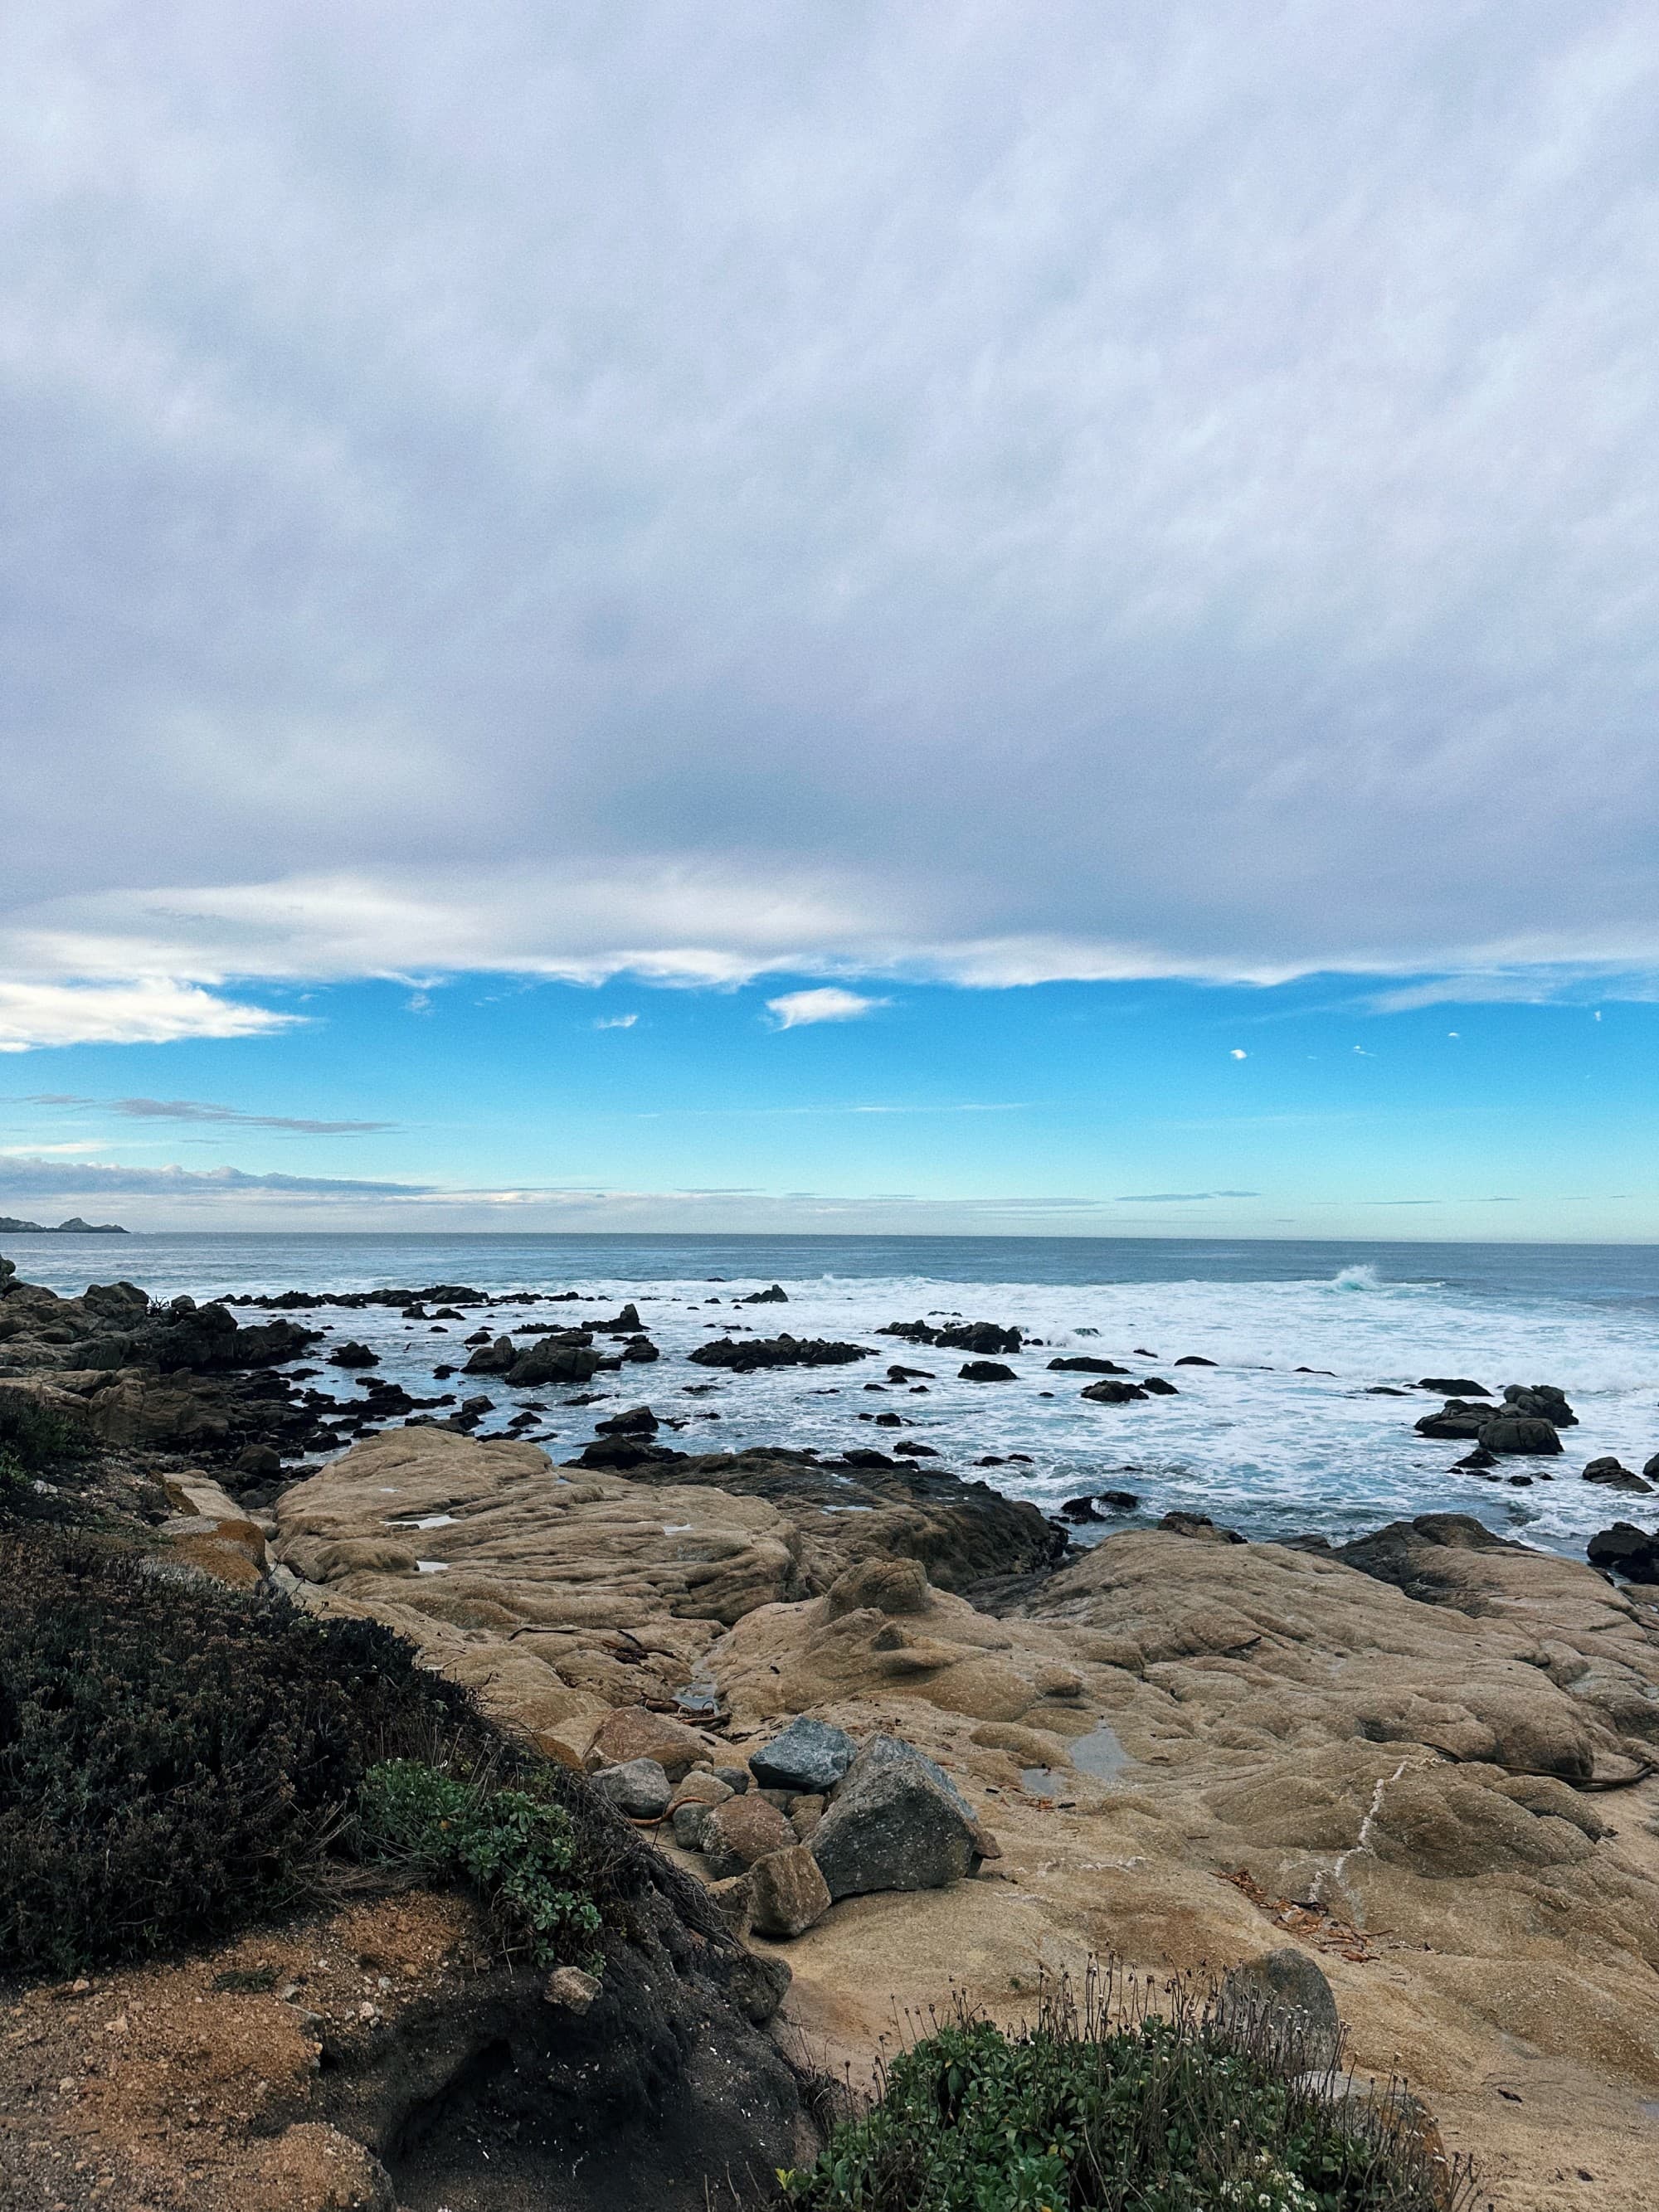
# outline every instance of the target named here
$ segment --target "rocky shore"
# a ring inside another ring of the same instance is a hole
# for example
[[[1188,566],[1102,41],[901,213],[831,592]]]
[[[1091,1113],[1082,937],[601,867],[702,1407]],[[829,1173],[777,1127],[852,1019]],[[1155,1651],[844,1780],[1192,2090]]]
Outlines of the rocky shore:
[[[707,2154],[664,2121],[714,2047],[744,2086],[726,2130],[756,2158],[809,2126],[778,2045],[863,2075],[900,2011],[963,1990],[997,2017],[1017,2017],[1040,1980],[1109,1954],[1139,1971],[1224,1972],[1288,1948],[1340,2010],[1362,2073],[1407,2075],[1504,2212],[1647,2205],[1659,2156],[1659,1603],[1644,1584],[1641,1528],[1607,1572],[1499,1539],[1465,1516],[1424,1514],[1345,1546],[1249,1543],[1194,1515],[1110,1534],[1082,1553],[1042,1513],[904,1450],[688,1449],[696,1407],[605,1401],[590,1440],[556,1463],[532,1437],[548,1407],[519,1399],[507,1432],[479,1437],[482,1398],[655,1376],[656,1348],[633,1308],[574,1327],[457,1284],[351,1294],[459,1341],[428,1403],[403,1388],[311,1389],[354,1340],[319,1333],[319,1299],[276,1293],[258,1321],[116,1285],[56,1299],[0,1261],[0,1408],[21,1401],[83,1429],[99,1455],[76,1479],[27,1485],[10,1506],[23,1519],[102,1516],[198,1574],[283,1592],[317,1617],[384,1622],[540,1752],[590,1776],[660,1869],[658,1952],[750,1960],[714,1975],[616,2141],[671,2165]],[[459,1972],[470,1940],[459,1905],[419,1893],[364,1933],[247,1940],[231,1955],[61,1994],[18,1990],[9,2066],[37,2083],[0,2150],[78,2208],[143,2115],[156,2203],[191,2198],[190,2016],[204,1982],[258,1954],[279,1962],[210,2061],[213,2185],[227,2203],[479,2208],[547,2203],[557,2148],[487,2177],[462,2126],[484,2047],[502,2049],[495,2113],[558,2008],[501,2025],[527,1998]],[[1509,1466],[1572,1425],[1559,1389],[1443,1377],[1442,1429]],[[313,1976],[309,1955],[376,1960],[345,2041],[359,2055],[301,2081]],[[702,1345],[692,1369],[863,1364],[874,1348],[750,1332]],[[1018,1331],[895,1325],[923,1358],[1020,1352]],[[1053,1362],[1055,1382],[1095,1393],[1109,1360]],[[271,2195],[272,2142],[317,2152]],[[274,2136],[257,2117],[274,2081],[285,2125]],[[429,2106],[431,2156],[408,2154]]]

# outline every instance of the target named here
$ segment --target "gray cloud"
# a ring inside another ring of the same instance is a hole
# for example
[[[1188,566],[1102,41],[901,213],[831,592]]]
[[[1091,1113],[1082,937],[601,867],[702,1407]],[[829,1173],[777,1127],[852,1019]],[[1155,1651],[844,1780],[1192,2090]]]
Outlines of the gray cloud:
[[[413,1200],[427,1196],[434,1187],[425,1184],[244,1171],[229,1166],[199,1171],[173,1165],[149,1168],[0,1154],[0,1194],[23,1197],[70,1195],[131,1194],[159,1198],[192,1198],[218,1200],[267,1194],[323,1200]]]
[[[1246,1191],[1206,1191],[1203,1192],[1191,1192],[1125,1194],[1119,1197],[1115,1202],[1121,1203],[1162,1204],[1194,1202],[1219,1199],[1251,1199],[1260,1196],[1260,1193]]]
[[[335,1121],[252,1114],[207,1102],[131,1097],[105,1099],[60,1093],[36,1093],[23,1095],[17,1103],[39,1105],[94,1108],[130,1119],[198,1123],[228,1124],[305,1134],[354,1134],[386,1133],[400,1126],[393,1122],[372,1121]]]
[[[11,740],[0,837],[0,960],[30,988],[15,1036],[239,1034],[268,1017],[204,994],[96,1005],[63,986],[483,968],[724,981],[767,968],[1000,983],[1052,975],[1659,966],[1659,784],[1650,729],[1656,659],[1659,249],[1650,149],[1659,25],[1619,1],[1253,10],[972,0],[944,27],[937,11],[644,1],[626,12],[268,3],[250,18],[185,0],[133,41],[85,0],[21,28],[0,93],[13,219],[0,250],[0,433]]]

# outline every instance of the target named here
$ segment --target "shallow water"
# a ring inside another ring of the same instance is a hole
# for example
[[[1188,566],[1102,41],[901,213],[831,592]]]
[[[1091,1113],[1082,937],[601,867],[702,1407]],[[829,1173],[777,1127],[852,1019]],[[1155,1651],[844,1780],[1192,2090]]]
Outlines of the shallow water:
[[[1206,1513],[1255,1537],[1317,1530],[1337,1541],[1388,1519],[1434,1510],[1472,1512],[1498,1531],[1569,1553],[1615,1518],[1659,1523],[1659,1498],[1625,1497],[1581,1482],[1583,1464],[1609,1452],[1637,1468],[1659,1449],[1659,1251],[1648,1248],[1243,1243],[1191,1240],[136,1236],[120,1238],[5,1240],[23,1275],[68,1291],[120,1273],[161,1297],[288,1288],[355,1289],[451,1280],[487,1291],[577,1289],[610,1310],[632,1297],[663,1360],[596,1379],[597,1403],[576,1408],[555,1389],[510,1391],[494,1378],[459,1376],[437,1387],[495,1401],[489,1431],[528,1401],[544,1405],[554,1455],[579,1448],[609,1413],[642,1401],[684,1426],[659,1438],[688,1450],[789,1443],[826,1453],[914,1439],[959,1474],[988,1456],[1006,1463],[978,1471],[1003,1491],[1046,1505],[1108,1486],[1137,1493],[1140,1510],[1109,1525],[1135,1525],[1176,1509]],[[1498,1473],[1533,1477],[1526,1488],[1450,1471],[1468,1447],[1419,1439],[1411,1424],[1439,1401],[1412,1386],[1435,1373],[1561,1385],[1581,1416],[1559,1460],[1504,1462]],[[737,1329],[850,1339],[878,1355],[848,1369],[774,1370],[741,1377],[686,1366],[684,1355],[709,1334]],[[430,1395],[434,1360],[461,1364],[477,1316],[441,1331],[375,1310],[309,1316],[381,1353],[380,1373]],[[1012,1323],[1044,1340],[1009,1358],[1016,1382],[978,1385],[957,1379],[963,1356],[873,1334],[885,1322],[949,1316]],[[1179,1395],[1114,1407],[1082,1400],[1085,1376],[1048,1373],[1048,1358],[1087,1352],[1175,1382]],[[890,1362],[930,1370],[925,1390],[884,1386]],[[743,1309],[733,1299],[776,1280],[790,1304]],[[351,1379],[325,1367],[318,1385],[352,1397]],[[881,1410],[901,1416],[897,1430],[858,1418]],[[1188,1352],[1216,1361],[1214,1367],[1176,1367]],[[1407,1390],[1403,1399],[1365,1395],[1379,1384]]]

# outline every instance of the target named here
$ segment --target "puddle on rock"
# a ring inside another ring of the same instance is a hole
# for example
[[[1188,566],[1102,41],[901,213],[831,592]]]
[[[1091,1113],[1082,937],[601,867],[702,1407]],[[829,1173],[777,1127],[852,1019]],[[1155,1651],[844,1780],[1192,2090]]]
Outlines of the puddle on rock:
[[[1069,1747],[1072,1769],[1095,1779],[1110,1784],[1131,1761],[1112,1728],[1103,1720],[1088,1734],[1073,1741]],[[1022,1769],[1022,1784],[1028,1792],[1041,1796],[1051,1796],[1067,1785],[1065,1777],[1048,1767],[1038,1766]]]

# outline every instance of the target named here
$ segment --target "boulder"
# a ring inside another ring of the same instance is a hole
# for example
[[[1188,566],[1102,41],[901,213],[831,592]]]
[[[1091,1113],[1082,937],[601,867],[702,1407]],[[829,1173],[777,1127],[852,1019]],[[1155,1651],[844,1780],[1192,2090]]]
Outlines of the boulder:
[[[1082,1372],[1097,1376],[1127,1376],[1130,1371],[1110,1359],[1091,1356],[1055,1358],[1048,1363],[1048,1371],[1066,1372]]]
[[[833,1899],[880,1891],[938,1888],[968,1875],[978,1854],[976,1823],[951,1785],[939,1778],[939,1770],[916,1753],[894,1757],[877,1741],[859,1753],[815,1832],[810,1847]]]
[[[855,1757],[857,1747],[853,1738],[841,1729],[803,1715],[761,1750],[750,1755],[750,1768],[758,1784],[801,1793],[827,1793],[841,1782]]]
[[[1591,1537],[1586,1548],[1591,1565],[1621,1575],[1631,1581],[1646,1584],[1659,1584],[1659,1529],[1647,1534],[1632,1524],[1620,1522]]]
[[[677,1721],[638,1705],[615,1710],[605,1717],[592,1738],[588,1754],[590,1769],[611,1767],[643,1759],[653,1760],[673,1784],[683,1779],[696,1762],[708,1756],[707,1746],[697,1734]]]
[[[607,1319],[595,1320],[586,1326],[592,1330],[607,1334],[631,1334],[640,1332],[643,1326],[635,1304],[629,1301],[617,1315]]]
[[[1488,1419],[1477,1434],[1481,1448],[1497,1455],[1559,1455],[1564,1449],[1555,1427],[1548,1419],[1537,1415],[1504,1412]]]
[[[1016,1372],[1001,1363],[988,1359],[976,1359],[964,1364],[958,1370],[959,1379],[987,1383],[1008,1382],[1018,1379]]]
[[[1492,1394],[1487,1388],[1465,1377],[1429,1377],[1419,1379],[1416,1388],[1436,1392],[1448,1398],[1491,1397]]]
[[[504,1371],[508,1382],[515,1387],[534,1387],[550,1384],[586,1382],[599,1370],[603,1357],[588,1344],[565,1341],[556,1337],[544,1337],[516,1355]]]
[[[653,1759],[640,1757],[599,1771],[589,1778],[595,1792],[631,1819],[659,1820],[669,1811],[672,1787],[663,1766]]]
[[[1157,1395],[1178,1395],[1177,1388],[1164,1378],[1153,1375],[1148,1375],[1141,1377],[1141,1388],[1148,1394]]]
[[[1173,1364],[1182,1366],[1216,1367],[1218,1362],[1200,1355],[1185,1355],[1177,1358]]]
[[[1624,1467],[1616,1456],[1603,1456],[1592,1461],[1584,1467],[1582,1478],[1585,1481],[1634,1493],[1650,1493],[1654,1487],[1653,1483]]]
[[[756,1934],[784,1941],[800,1936],[822,1918],[832,1902],[826,1880],[811,1851],[799,1844],[772,1851],[755,1861],[749,1873],[750,1923]]]
[[[802,1794],[793,1798],[787,1809],[787,1815],[800,1842],[809,1842],[820,1823],[828,1802],[826,1796],[817,1794]]]
[[[1644,1463],[1641,1471],[1644,1476],[1650,1480],[1659,1480],[1659,1454],[1656,1454]]]
[[[1423,1416],[1414,1425],[1416,1433],[1426,1437],[1455,1440],[1476,1440],[1482,1428],[1494,1419],[1494,1410],[1491,1406],[1473,1404],[1454,1395],[1438,1412]]]
[[[682,1849],[701,1852],[705,1847],[707,1822],[714,1808],[711,1804],[700,1801],[689,1801],[671,1805],[670,1816],[674,1839]]]
[[[775,1283],[766,1290],[750,1294],[735,1301],[738,1305],[753,1305],[766,1304],[788,1302],[787,1293],[781,1285]]]
[[[1085,1400],[1094,1402],[1115,1405],[1145,1400],[1149,1394],[1138,1384],[1120,1380],[1103,1379],[1085,1388],[1080,1395]]]
[[[703,1849],[716,1860],[730,1856],[745,1870],[770,1853],[796,1848],[798,1839],[785,1814],[757,1792],[740,1796],[735,1796],[710,1808],[703,1824]]]
[[[329,1364],[344,1369],[366,1369],[380,1364],[380,1357],[372,1348],[359,1341],[348,1340],[326,1356]]]
[[[1504,1409],[1513,1413],[1544,1419],[1558,1428],[1576,1425],[1577,1419],[1563,1392],[1554,1385],[1535,1384],[1528,1386],[1506,1385],[1503,1392]]]
[[[736,1793],[732,1785],[713,1771],[694,1769],[675,1787],[670,1805],[671,1813],[689,1803],[699,1803],[709,1808],[723,1802]]]
[[[655,1435],[660,1425],[658,1419],[648,1406],[640,1406],[595,1423],[599,1434],[616,1436]]]
[[[1231,1970],[1224,1979],[1218,2008],[1223,2021],[1245,2036],[1259,2021],[1296,2035],[1301,2043],[1304,2063],[1297,2071],[1324,2074],[1336,2063],[1341,2046],[1342,2031],[1334,1996],[1325,1974],[1311,1956],[1285,1945],[1260,1955]]]

